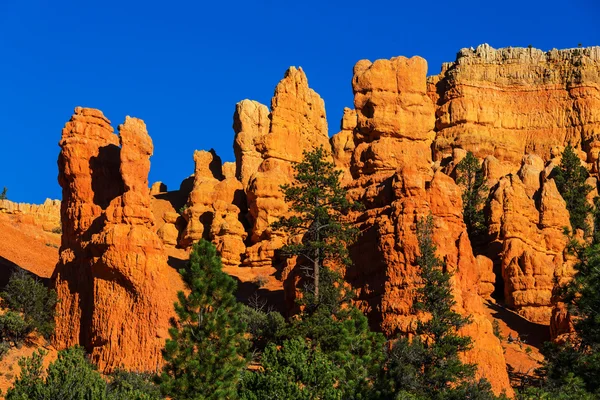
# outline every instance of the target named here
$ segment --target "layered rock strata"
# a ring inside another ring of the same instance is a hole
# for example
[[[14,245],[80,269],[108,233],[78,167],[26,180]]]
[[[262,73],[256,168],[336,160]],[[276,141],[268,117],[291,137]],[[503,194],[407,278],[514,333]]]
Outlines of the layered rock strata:
[[[15,203],[9,200],[0,200],[0,212],[17,216],[21,222],[30,223],[34,225],[42,227],[46,231],[52,231],[60,228],[60,200],[55,200],[48,199],[42,204]]]
[[[495,49],[484,43],[475,49],[462,49],[457,55],[456,62],[443,64],[441,75],[429,77],[429,93],[436,103],[436,138],[434,146],[434,158],[440,160],[450,155],[452,148],[457,147],[472,151],[480,160],[491,155],[510,166],[511,172],[517,172],[523,154],[534,153],[546,160],[550,160],[554,148],[569,143],[579,146],[586,152],[588,161],[597,172],[600,128],[600,47],[544,51],[533,48],[509,48]]]

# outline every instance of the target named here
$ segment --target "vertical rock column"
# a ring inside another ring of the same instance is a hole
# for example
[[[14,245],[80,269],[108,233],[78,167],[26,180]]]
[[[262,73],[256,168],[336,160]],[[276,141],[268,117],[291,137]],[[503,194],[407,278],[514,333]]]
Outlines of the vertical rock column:
[[[101,370],[107,372],[119,367],[140,371],[156,371],[162,364],[161,350],[168,335],[169,319],[173,313],[174,291],[166,287],[168,266],[162,243],[154,231],[147,178],[153,146],[143,121],[128,117],[120,128],[120,138],[113,134],[108,121],[96,110],[78,108],[63,132],[59,162],[59,181],[63,189],[63,206],[62,210],[63,232],[60,259],[52,278],[60,300],[57,311],[56,345],[61,348],[78,344],[84,347]]]

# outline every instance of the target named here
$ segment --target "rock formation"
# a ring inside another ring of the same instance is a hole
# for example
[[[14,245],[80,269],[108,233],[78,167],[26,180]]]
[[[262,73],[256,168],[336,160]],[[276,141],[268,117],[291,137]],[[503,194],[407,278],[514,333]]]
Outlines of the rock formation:
[[[441,75],[429,78],[429,94],[437,104],[436,119],[436,138],[434,146],[434,159],[440,160],[448,156],[452,148],[457,147],[472,151],[479,159],[492,155],[502,162],[510,165],[513,173],[518,170],[522,156],[528,153],[535,153],[547,161],[551,156],[551,149],[568,144],[580,145],[587,154],[587,162],[596,165],[598,161],[600,125],[600,47],[544,51],[532,48],[511,48],[495,49],[485,44],[473,49],[462,49],[457,55],[456,62],[443,64]]]
[[[42,204],[15,203],[9,200],[0,200],[0,212],[17,216],[21,222],[28,223],[41,227],[46,231],[50,232],[60,228],[60,200],[55,200],[48,199]]]
[[[141,371],[156,371],[162,364],[161,350],[168,335],[169,319],[173,312],[173,289],[164,286],[169,281],[167,259],[162,242],[153,230],[153,217],[150,206],[151,201],[147,179],[153,147],[142,120],[128,117],[123,125],[119,126],[120,136],[115,135],[109,122],[99,110],[76,108],[74,114],[63,130],[59,160],[59,182],[64,190],[61,211],[63,232],[59,260],[52,278],[60,300],[57,307],[55,343],[60,348],[81,344],[103,372],[120,367]]]
[[[570,317],[556,299],[556,282],[563,283],[573,275],[572,262],[566,254],[563,227],[569,226],[569,214],[551,176],[566,143],[574,144],[591,173],[590,184],[597,186],[600,146],[600,47],[548,51],[515,48],[495,49],[483,44],[476,49],[461,49],[455,62],[444,64],[440,75],[427,78],[427,62],[419,57],[357,62],[353,75],[354,109],[345,108],[339,133],[328,138],[324,101],[312,90],[302,69],[290,68],[275,89],[270,109],[250,99],[237,103],[233,122],[235,163],[223,163],[213,150],[194,152],[195,170],[175,195],[157,182],[149,192],[147,178],[152,145],[142,121],[128,118],[117,137],[100,111],[79,108],[64,129],[59,162],[63,200],[61,208],[64,235],[54,279],[60,298],[56,340],[60,346],[83,344],[104,371],[123,364],[132,369],[154,370],[160,363],[159,349],[166,335],[174,290],[165,290],[160,282],[170,282],[164,249],[182,251],[203,237],[216,243],[228,272],[242,270],[246,278],[265,274],[282,278],[271,286],[284,287],[289,300],[296,294],[291,265],[275,255],[287,239],[270,228],[272,223],[288,212],[280,186],[292,181],[294,163],[302,160],[302,152],[322,146],[329,150],[351,198],[366,206],[348,217],[362,231],[359,240],[350,250],[355,264],[344,273],[357,292],[357,304],[369,316],[371,323],[389,336],[414,331],[413,297],[418,284],[416,221],[431,213],[435,222],[434,240],[448,269],[454,272],[453,289],[458,311],[472,316],[472,323],[462,331],[475,339],[473,348],[464,359],[479,364],[478,374],[489,379],[496,391],[511,391],[502,348],[487,317],[483,301],[496,298],[530,321],[551,326],[554,336],[569,331]],[[488,236],[472,244],[463,223],[461,189],[454,181],[456,166],[469,150],[481,161],[488,195],[485,211],[489,221]]]
[[[188,199],[187,207],[183,212],[183,216],[187,222],[180,244],[184,248],[203,238],[214,242],[221,254],[224,265],[238,266],[246,249],[244,241],[248,235],[239,219],[242,211],[246,207],[242,183],[235,178],[234,168],[230,165],[225,170],[228,176],[224,176],[224,169],[219,158],[214,151],[196,151],[194,154],[195,168],[193,188]]]
[[[302,159],[303,152],[321,146],[329,148],[324,102],[314,90],[310,89],[306,76],[302,69],[291,67],[277,86],[271,104],[271,114],[264,105],[247,100],[238,103],[234,119],[234,126],[236,134],[234,148],[238,157],[236,163],[237,175],[245,185],[248,204],[248,221],[251,227],[248,248],[244,257],[244,266],[260,267],[272,265],[275,250],[283,245],[283,238],[271,230],[270,225],[286,213],[287,209],[280,186],[291,181],[293,174],[292,164]]]
[[[358,303],[387,335],[413,331],[416,317],[411,309],[418,281],[416,222],[430,213],[434,216],[435,228],[434,240],[438,247],[438,254],[444,258],[448,269],[455,273],[453,284],[458,311],[472,316],[474,322],[463,331],[474,338],[474,347],[464,358],[480,363],[479,374],[491,380],[496,390],[510,390],[504,359],[499,341],[493,334],[491,324],[485,316],[482,299],[474,288],[480,287],[480,282],[490,280],[490,263],[474,257],[462,217],[461,191],[452,178],[440,171],[434,172],[430,149],[434,138],[434,106],[426,91],[426,61],[418,57],[410,58],[399,57],[389,60],[359,61],[354,68],[353,86],[357,121],[353,134],[354,150],[348,166],[354,179],[347,184],[352,197],[365,205],[366,209],[353,217],[362,233],[358,242],[351,250],[354,266],[346,272],[346,278],[358,291]],[[332,139],[334,154],[339,157],[338,165],[343,168],[347,163],[348,133],[343,130]]]

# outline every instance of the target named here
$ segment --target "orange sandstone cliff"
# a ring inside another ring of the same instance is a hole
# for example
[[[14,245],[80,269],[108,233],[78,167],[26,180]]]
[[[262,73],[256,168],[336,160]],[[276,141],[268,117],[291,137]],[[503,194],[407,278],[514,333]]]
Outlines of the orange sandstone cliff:
[[[279,186],[292,181],[294,163],[302,159],[302,152],[320,146],[329,149],[352,199],[362,202],[366,208],[349,216],[362,233],[350,250],[355,265],[344,272],[346,280],[357,290],[357,304],[368,315],[372,325],[390,336],[412,332],[417,317],[410,311],[418,281],[416,221],[430,213],[434,219],[434,241],[454,277],[452,283],[458,311],[472,316],[472,323],[462,331],[474,338],[474,348],[463,356],[478,365],[478,375],[490,380],[495,390],[512,394],[507,367],[515,353],[493,334],[489,308],[508,310],[512,319],[557,335],[569,330],[569,316],[553,296],[557,285],[571,278],[573,261],[565,250],[564,227],[569,227],[569,214],[551,175],[567,142],[575,146],[591,175],[589,183],[597,188],[600,146],[600,47],[547,51],[518,48],[494,49],[484,44],[475,49],[461,49],[455,62],[444,64],[441,74],[427,78],[427,62],[419,57],[357,62],[353,75],[354,109],[345,108],[339,133],[329,138],[324,100],[311,88],[303,69],[290,68],[276,87],[270,108],[249,99],[237,103],[233,119],[235,163],[223,163],[213,150],[194,152],[194,175],[185,180],[178,191],[168,192],[160,182],[149,188],[147,179],[153,147],[143,121],[128,117],[115,136],[109,122],[99,110],[78,108],[63,130],[58,177],[64,193],[61,205],[62,239],[53,281],[61,301],[58,306],[56,344],[60,347],[82,344],[104,372],[120,366],[137,370],[158,369],[176,290],[182,287],[172,261],[185,258],[192,243],[202,238],[214,241],[222,256],[226,271],[240,280],[242,292],[257,277],[268,279],[263,292],[284,293],[289,302],[296,296],[294,265],[275,253],[288,240],[269,226],[288,211]],[[469,150],[482,162],[488,196],[484,210],[490,223],[487,234],[471,243],[462,216],[461,188],[455,183],[455,167]],[[39,209],[0,203],[0,212],[31,215],[31,223],[42,226],[56,221],[51,203]],[[537,361],[526,360],[524,368],[534,367]]]
[[[119,125],[119,136],[114,134],[108,120],[97,110],[78,108],[63,130],[59,163],[59,182],[63,188],[62,217],[63,230],[59,261],[52,277],[59,300],[57,308],[55,343],[61,348],[79,344],[89,352],[93,361],[105,372],[120,367],[141,371],[156,371],[162,363],[161,350],[168,335],[169,319],[173,313],[173,290],[163,244],[153,230],[153,217],[150,206],[151,201],[147,179],[153,147],[142,120],[128,117],[123,125]]]

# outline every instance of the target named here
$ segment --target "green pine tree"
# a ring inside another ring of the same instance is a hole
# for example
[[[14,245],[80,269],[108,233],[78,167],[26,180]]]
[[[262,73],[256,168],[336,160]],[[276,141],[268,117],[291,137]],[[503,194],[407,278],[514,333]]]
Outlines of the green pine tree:
[[[561,298],[567,305],[571,314],[575,320],[574,326],[576,335],[573,340],[562,343],[547,343],[543,351],[546,359],[543,368],[539,371],[543,378],[543,389],[556,395],[563,393],[575,393],[575,387],[580,386],[577,390],[582,399],[588,395],[597,398],[600,394],[600,244],[594,244],[583,247],[573,243],[571,248],[578,255],[579,261],[575,267],[576,273],[572,280],[561,289]]]
[[[282,345],[278,346],[273,343],[268,345],[261,359],[261,373],[245,373],[242,383],[240,399],[247,400],[282,399],[291,400],[310,400],[314,399],[335,400],[350,399],[350,397],[343,397],[344,392],[337,387],[344,375],[341,365],[335,363],[326,355],[322,352],[318,345],[314,346],[310,342],[300,338],[284,340]]]
[[[487,227],[485,217],[483,210],[483,205],[485,202],[485,192],[488,188],[484,185],[483,172],[478,160],[470,151],[459,163],[456,168],[457,178],[457,183],[463,187],[462,199],[463,201],[463,216],[470,239],[473,241],[487,232]]]
[[[188,265],[180,273],[189,291],[187,295],[183,292],[179,292],[175,309],[178,317],[170,330],[171,339],[167,341],[163,354],[166,362],[161,378],[161,386],[165,394],[179,400],[192,399],[237,399],[237,385],[247,362],[248,341],[244,336],[246,327],[241,318],[241,306],[235,299],[236,282],[222,270],[221,260],[214,245],[207,241],[202,240],[193,246]]]
[[[7,198],[7,189],[5,186],[0,194],[0,200],[6,200]]]
[[[305,294],[305,300],[308,306],[314,306],[324,301],[321,279],[322,270],[332,263],[339,263],[347,265],[351,262],[347,248],[356,238],[358,231],[343,220],[343,213],[358,206],[347,199],[345,190],[341,187],[340,180],[341,171],[336,170],[333,163],[327,161],[327,154],[323,146],[305,153],[303,160],[295,165],[295,182],[281,187],[293,216],[282,218],[272,226],[289,234],[293,242],[281,248],[284,254],[296,256],[313,282]]]
[[[339,174],[331,163],[326,161],[326,154],[322,147],[310,152],[305,152],[303,161],[296,165],[296,182],[282,188],[295,216],[283,219],[274,225],[303,240],[283,248],[286,254],[299,256],[302,262],[309,261],[314,284],[303,289],[303,311],[283,327],[279,327],[275,335],[271,330],[269,336],[275,342],[269,344],[260,358],[262,369],[245,374],[240,393],[242,398],[259,400],[276,398],[295,399],[365,399],[370,397],[374,389],[374,382],[384,359],[383,347],[384,336],[370,331],[367,319],[358,309],[350,304],[351,291],[344,283],[341,274],[328,267],[329,263],[347,265],[351,263],[347,249],[358,233],[343,221],[343,212],[355,206],[346,200],[346,193],[339,183]]]
[[[553,169],[554,179],[558,189],[566,203],[567,208],[570,214],[570,220],[572,229],[582,229],[586,235],[589,235],[591,229],[587,220],[592,210],[591,206],[587,201],[586,197],[593,188],[585,182],[589,175],[585,167],[581,165],[581,161],[571,145],[567,145],[562,154],[561,164]]]
[[[417,231],[420,255],[417,260],[420,270],[419,275],[423,283],[417,292],[414,304],[415,311],[427,314],[430,318],[418,322],[416,330],[417,335],[414,339],[400,338],[394,342],[388,356],[388,364],[381,382],[384,398],[453,399],[469,394],[467,398],[495,399],[489,385],[486,381],[473,382],[475,365],[462,363],[459,355],[471,347],[472,338],[459,335],[458,330],[470,322],[470,318],[462,316],[453,310],[455,303],[450,282],[452,275],[446,268],[445,263],[436,256],[436,247],[433,241],[433,218],[430,214],[427,218],[418,220]]]

